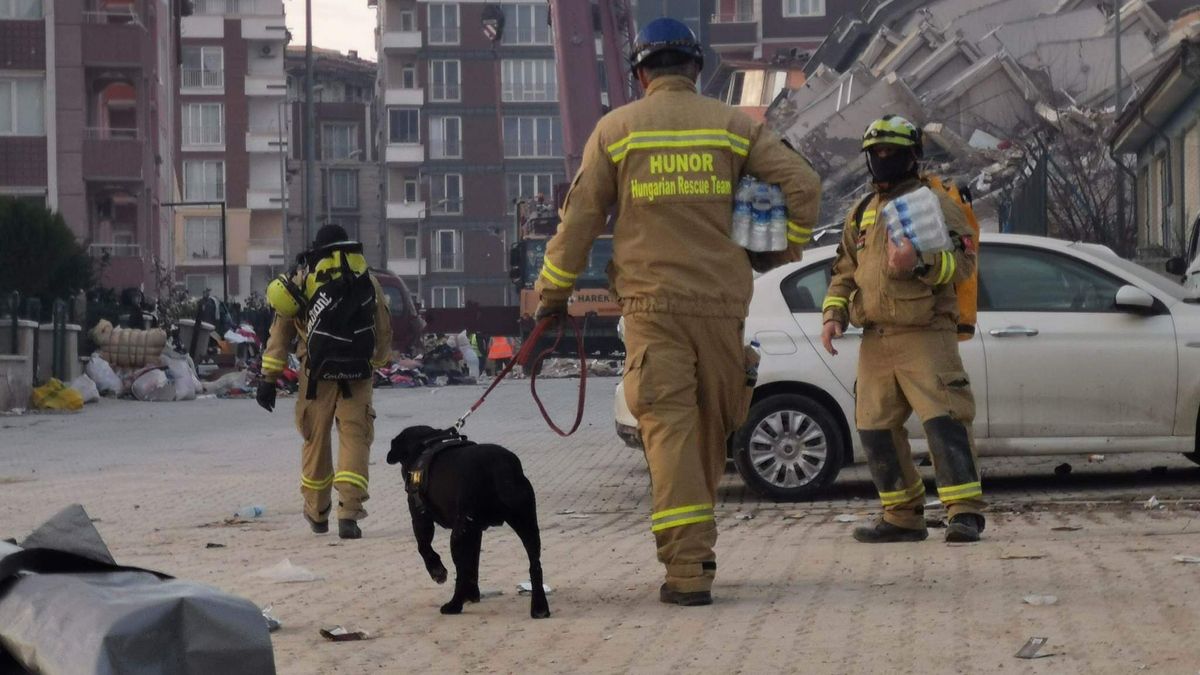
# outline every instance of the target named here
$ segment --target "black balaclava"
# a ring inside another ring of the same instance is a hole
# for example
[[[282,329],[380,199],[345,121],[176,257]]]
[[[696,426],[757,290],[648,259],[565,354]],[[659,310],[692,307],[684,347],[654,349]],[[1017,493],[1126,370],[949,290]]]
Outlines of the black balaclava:
[[[869,150],[866,152],[868,168],[874,182],[892,185],[917,175],[917,164],[915,155],[911,149],[906,147],[902,147],[886,158],[881,158]]]
[[[342,226],[335,224],[328,224],[321,227],[316,234],[312,247],[315,249],[335,243],[346,241],[349,239],[348,233]]]

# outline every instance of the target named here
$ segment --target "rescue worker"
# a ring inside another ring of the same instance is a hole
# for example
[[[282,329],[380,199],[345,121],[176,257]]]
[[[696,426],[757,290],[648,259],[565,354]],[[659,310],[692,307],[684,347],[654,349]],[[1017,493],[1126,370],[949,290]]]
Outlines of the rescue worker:
[[[564,201],[558,233],[549,241],[537,286],[541,298],[536,318],[561,319],[594,239],[604,231],[612,207],[616,207],[610,283],[624,314],[626,351],[625,396],[631,412],[638,418],[651,477],[652,502],[651,527],[666,574],[658,596],[662,602],[688,606],[709,604],[716,567],[714,500],[726,462],[726,441],[748,411],[743,325],[752,291],[752,268],[762,271],[800,258],[802,247],[810,241],[818,210],[820,180],[806,161],[761,124],[731,106],[696,93],[696,82],[703,65],[702,47],[684,23],[663,17],[646,25],[638,36],[630,59],[646,97],[608,113],[599,122],[584,148],[581,167]],[[746,174],[783,187],[790,219],[786,251],[750,255],[730,238],[735,187]]]
[[[487,357],[491,364],[491,369],[493,373],[501,371],[507,366],[509,361],[514,357],[514,349],[508,338],[503,336],[496,336],[490,340],[488,347],[488,352]]]
[[[912,460],[904,421],[915,411],[923,424],[935,468],[939,497],[948,509],[949,521],[945,537],[948,542],[977,542],[984,527],[982,492],[971,436],[975,406],[968,378],[959,355],[956,332],[958,307],[954,284],[970,277],[975,267],[977,243],[962,211],[940,190],[935,190],[952,242],[951,250],[918,253],[907,237],[893,244],[883,223],[882,210],[889,201],[923,187],[917,169],[922,153],[921,131],[903,117],[888,115],[870,124],[861,142],[875,191],[848,214],[823,307],[823,346],[832,356],[838,353],[831,340],[842,336],[848,323],[863,327],[856,384],[856,425],[883,508],[883,516],[871,525],[855,529],[853,537],[860,542],[877,543],[925,540],[928,534],[924,518],[925,486]]]
[[[293,339],[298,338],[297,355],[302,364],[295,410],[295,423],[303,439],[302,454],[301,493],[304,500],[304,517],[313,532],[319,534],[328,532],[332,487],[338,491],[338,532],[341,539],[358,539],[362,534],[357,522],[368,515],[362,504],[368,499],[368,468],[370,448],[374,437],[373,380],[369,378],[345,382],[317,381],[313,398],[306,395],[309,390],[306,340],[307,326],[303,298],[295,298],[282,283],[272,282],[267,291],[268,300],[276,312],[262,361],[262,380],[257,391],[257,402],[269,412],[273,411],[276,398],[276,379],[286,365],[288,352]],[[377,280],[371,275],[370,280],[375,292],[375,346],[370,365],[372,369],[386,365],[390,356],[391,326],[387,300]],[[319,230],[313,243],[314,250],[349,240],[346,231],[339,225],[325,225]],[[292,278],[293,288],[311,299],[314,290],[309,269],[299,269]],[[346,261],[354,272],[361,273],[368,269],[362,254],[349,254]],[[333,468],[331,435],[336,420],[339,443],[337,472]]]

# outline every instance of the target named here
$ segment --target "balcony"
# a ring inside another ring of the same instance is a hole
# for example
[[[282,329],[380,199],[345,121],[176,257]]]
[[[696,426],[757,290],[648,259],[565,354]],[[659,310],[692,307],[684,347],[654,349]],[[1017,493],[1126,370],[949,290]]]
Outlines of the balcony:
[[[283,203],[279,190],[270,190],[272,191],[254,190],[247,192],[246,203],[247,208],[254,210],[277,210],[281,208]]]
[[[247,240],[247,262],[252,265],[279,265],[284,262],[283,245],[283,238],[274,238],[258,239],[252,238]]]
[[[386,206],[386,217],[390,220],[415,220],[425,216],[425,201],[418,202],[389,202]]]
[[[143,64],[143,53],[142,46],[147,33],[145,28],[138,22],[121,22],[110,19],[130,16],[125,14],[118,15],[110,12],[89,12],[84,15],[87,20],[82,28],[82,47],[83,61],[89,65],[126,66],[141,68]]]
[[[246,134],[246,152],[251,153],[262,153],[276,155],[287,150],[288,140],[286,133],[281,139],[278,129],[251,129]]]
[[[141,181],[143,165],[143,144],[137,129],[89,128],[85,130],[83,146],[83,171],[85,180],[100,180],[105,179]]]
[[[274,16],[283,17],[284,12],[281,0],[193,0],[193,11],[195,15],[217,16]]]
[[[183,68],[181,72],[181,89],[186,93],[191,89],[191,93],[208,94],[222,94],[224,90],[224,69],[215,69]]]
[[[761,19],[752,7],[729,7],[730,3],[721,3],[726,5],[727,9],[714,13],[711,17],[708,40],[715,50],[723,46],[734,46],[755,45],[758,40],[758,26]]]
[[[382,46],[384,50],[411,50],[420,49],[423,43],[422,39],[422,35],[420,31],[411,31],[389,30],[383,33],[382,40]]]
[[[277,75],[246,75],[245,80],[245,96],[285,97],[287,92],[286,81],[284,74]]]
[[[418,143],[410,144],[390,144],[386,147],[385,154],[386,163],[421,163],[425,161],[425,149],[423,145]]]
[[[107,256],[111,258],[141,258],[141,246],[137,244],[119,243],[93,243],[88,246],[88,254],[94,257],[100,257]]]
[[[426,273],[428,266],[424,264],[418,265],[418,260],[411,258],[394,259],[390,258],[387,262],[387,269],[398,276],[405,276],[414,277]]]
[[[389,88],[385,92],[385,105],[392,106],[420,106],[424,104],[424,88]]]
[[[746,7],[741,9],[735,9],[727,11],[720,11],[711,15],[710,24],[730,24],[755,23],[759,20],[757,14],[752,7]]]
[[[287,31],[283,15],[276,17],[262,17],[246,18],[242,20],[242,38],[250,40],[284,42],[287,36]]]

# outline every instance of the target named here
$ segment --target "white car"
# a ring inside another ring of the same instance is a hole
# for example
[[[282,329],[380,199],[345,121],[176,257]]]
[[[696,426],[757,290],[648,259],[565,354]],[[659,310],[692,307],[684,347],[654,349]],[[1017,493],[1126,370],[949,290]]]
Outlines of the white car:
[[[980,456],[995,456],[1166,451],[1183,453],[1198,464],[1197,425],[1200,401],[1200,298],[1168,278],[1121,258],[1104,246],[1030,236],[985,233],[981,238],[978,326],[974,338],[959,343],[963,362],[970,376],[977,409],[973,431]],[[851,328],[836,344],[840,354],[831,357],[820,345],[822,305],[836,248],[828,246],[805,251],[804,259],[758,277],[746,325],[746,339],[756,338],[762,345],[763,357],[749,418],[730,441],[731,454],[741,475],[756,492],[779,499],[807,499],[832,483],[843,465],[865,460],[854,425],[854,390],[860,329]],[[639,437],[619,384],[615,403],[618,432],[632,446]],[[915,452],[928,452],[916,417],[907,422]]]

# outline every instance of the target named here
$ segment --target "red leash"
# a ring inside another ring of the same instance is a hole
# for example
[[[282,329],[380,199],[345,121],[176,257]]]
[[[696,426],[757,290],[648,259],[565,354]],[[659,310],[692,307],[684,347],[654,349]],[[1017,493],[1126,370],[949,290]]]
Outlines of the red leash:
[[[566,437],[574,433],[580,426],[584,412],[587,371],[587,357],[584,348],[583,334],[576,318],[568,315],[565,320],[557,321],[558,333],[552,345],[538,354],[529,365],[531,393],[544,419],[551,429],[561,436]],[[575,334],[580,362],[580,381],[578,402],[575,420],[569,431],[564,432],[551,419],[536,391],[537,370],[544,360],[556,350],[564,335],[563,324],[569,321]],[[525,367],[543,333],[554,323],[554,319],[544,318],[537,324],[512,361],[499,373],[485,392],[456,422],[453,428],[457,430],[463,427],[468,417],[481,407],[487,397],[511,371],[514,366],[519,364]]]

